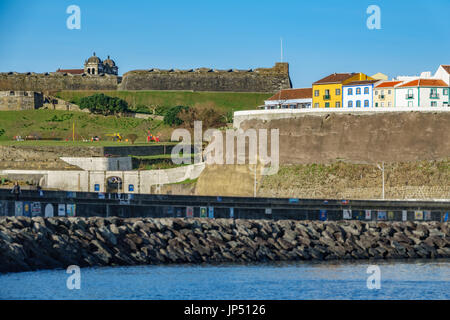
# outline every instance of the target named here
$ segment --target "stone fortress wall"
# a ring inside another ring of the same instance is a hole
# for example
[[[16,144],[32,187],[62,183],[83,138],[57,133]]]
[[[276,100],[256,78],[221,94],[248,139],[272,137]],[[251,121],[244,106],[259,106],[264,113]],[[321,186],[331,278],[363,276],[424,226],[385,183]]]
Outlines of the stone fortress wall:
[[[9,91],[0,91],[0,111],[27,110],[31,110],[39,108],[43,106],[44,100],[42,93],[31,91]]]
[[[44,92],[64,90],[116,90],[120,81],[120,77],[106,74],[102,75],[89,75],[85,74],[77,75],[66,73],[20,73],[11,72],[7,73],[0,73],[0,91],[33,91]]]
[[[252,70],[219,70],[204,68],[185,70],[161,70],[157,69],[143,70],[136,70],[125,73],[123,77],[109,74],[94,75],[90,74],[74,74],[61,72],[43,73],[24,73],[8,72],[0,73],[0,91],[28,91],[47,92],[65,90],[182,90],[207,91],[254,92],[275,92],[279,90],[292,87],[289,75],[289,63],[277,63],[273,68],[260,68]]]
[[[234,69],[222,70],[204,68],[185,70],[179,70],[175,69],[167,70],[152,69],[148,70],[137,70],[124,73],[123,80],[119,86],[119,90],[183,90],[206,91],[223,91],[246,92],[275,92],[281,89],[291,88],[292,86],[289,75],[289,67],[288,63],[276,63],[274,67],[270,68],[260,68],[252,70],[238,70]]]

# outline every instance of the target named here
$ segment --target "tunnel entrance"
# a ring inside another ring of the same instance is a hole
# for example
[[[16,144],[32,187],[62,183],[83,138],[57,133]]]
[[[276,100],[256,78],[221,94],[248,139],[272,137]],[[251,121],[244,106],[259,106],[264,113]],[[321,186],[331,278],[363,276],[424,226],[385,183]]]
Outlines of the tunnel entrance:
[[[114,176],[112,177],[107,178],[107,182],[106,184],[107,188],[106,192],[109,193],[120,193],[122,190],[122,179],[119,177]]]

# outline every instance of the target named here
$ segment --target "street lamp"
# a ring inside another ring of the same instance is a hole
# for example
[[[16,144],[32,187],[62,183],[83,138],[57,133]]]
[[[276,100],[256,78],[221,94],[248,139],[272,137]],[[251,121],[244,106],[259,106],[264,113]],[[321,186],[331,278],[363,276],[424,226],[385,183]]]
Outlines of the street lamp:
[[[382,166],[381,167],[378,163],[377,166],[380,171],[381,169],[382,175],[382,198],[384,201],[385,197],[385,178],[384,171],[385,173],[384,168],[384,162],[382,162]]]

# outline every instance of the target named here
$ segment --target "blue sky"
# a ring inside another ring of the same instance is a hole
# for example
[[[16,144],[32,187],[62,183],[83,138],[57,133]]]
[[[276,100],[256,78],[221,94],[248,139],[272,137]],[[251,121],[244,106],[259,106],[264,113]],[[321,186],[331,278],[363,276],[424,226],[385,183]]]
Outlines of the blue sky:
[[[221,69],[230,68],[244,69],[271,66],[280,59],[280,36],[284,44],[284,60],[290,63],[291,78],[295,87],[304,87],[332,72],[363,72],[369,74],[383,72],[390,76],[416,74],[422,71],[435,71],[439,64],[450,64],[450,0],[417,0],[293,1],[242,0],[212,1],[178,1],[170,0],[160,1],[48,0],[42,1],[0,0],[0,71],[37,72],[54,71],[58,68],[81,68],[84,62],[94,51],[102,58],[111,55],[118,65],[120,74],[135,69],[159,68],[163,69],[208,67]],[[369,30],[366,26],[366,8],[373,3],[381,8],[381,30]],[[69,30],[66,26],[67,15],[66,8],[73,3],[81,8],[81,30]]]

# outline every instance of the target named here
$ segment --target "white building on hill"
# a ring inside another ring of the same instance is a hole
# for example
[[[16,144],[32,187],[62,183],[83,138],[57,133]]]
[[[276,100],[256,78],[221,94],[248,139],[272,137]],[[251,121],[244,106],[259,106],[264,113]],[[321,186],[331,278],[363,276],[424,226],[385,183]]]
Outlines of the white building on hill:
[[[449,107],[449,87],[447,83],[440,79],[417,79],[402,84],[395,87],[395,103],[396,107]]]
[[[298,109],[311,108],[312,104],[312,88],[301,88],[297,89],[285,89],[281,90],[271,97],[265,101],[265,105],[259,107],[265,109]]]

